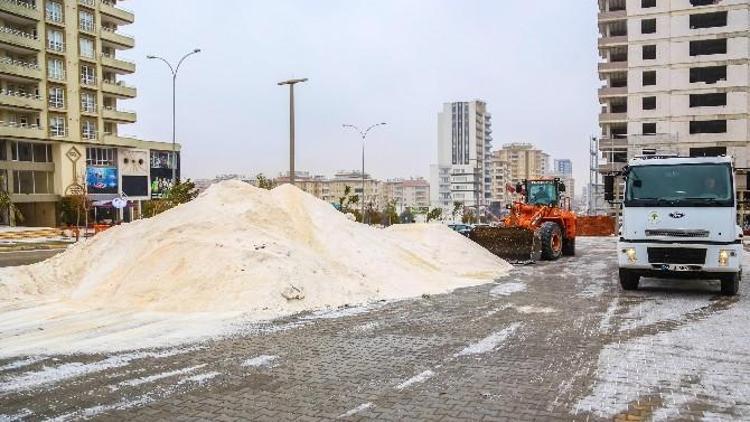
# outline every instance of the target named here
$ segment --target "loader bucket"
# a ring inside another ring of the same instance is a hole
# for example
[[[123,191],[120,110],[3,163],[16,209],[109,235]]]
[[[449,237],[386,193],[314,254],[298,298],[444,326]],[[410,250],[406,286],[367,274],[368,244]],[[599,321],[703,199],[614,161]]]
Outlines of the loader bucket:
[[[512,227],[508,228],[500,227],[477,227],[470,234],[469,238],[490,251],[490,252],[511,263],[518,264],[526,264],[538,261],[541,257],[541,239],[538,232],[527,229]]]

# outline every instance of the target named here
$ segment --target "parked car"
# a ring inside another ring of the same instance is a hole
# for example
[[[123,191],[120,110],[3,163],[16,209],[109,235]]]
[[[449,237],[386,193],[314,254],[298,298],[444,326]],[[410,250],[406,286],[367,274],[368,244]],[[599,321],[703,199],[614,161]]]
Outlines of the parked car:
[[[449,224],[448,226],[452,229],[460,234],[461,234],[468,237],[470,232],[474,228],[470,225],[466,224],[453,223],[455,224]]]

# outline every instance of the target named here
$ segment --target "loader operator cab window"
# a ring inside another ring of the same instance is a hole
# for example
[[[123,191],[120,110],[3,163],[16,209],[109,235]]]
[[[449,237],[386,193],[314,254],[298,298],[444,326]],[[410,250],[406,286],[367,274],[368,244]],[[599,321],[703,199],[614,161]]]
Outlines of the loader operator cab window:
[[[558,202],[557,191],[554,181],[534,182],[529,182],[529,194],[527,202],[534,205],[546,205],[555,204]]]

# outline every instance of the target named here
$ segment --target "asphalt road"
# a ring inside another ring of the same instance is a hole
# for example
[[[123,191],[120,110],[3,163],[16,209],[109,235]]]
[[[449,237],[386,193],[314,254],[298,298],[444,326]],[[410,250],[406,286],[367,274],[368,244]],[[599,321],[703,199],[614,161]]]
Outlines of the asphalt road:
[[[336,312],[298,315],[264,324],[243,327],[242,333],[232,338],[150,352],[84,356],[21,356],[0,361],[0,420],[78,419],[141,420],[431,420],[745,420],[750,419],[750,294],[729,298],[719,296],[717,282],[645,280],[641,291],[623,292],[616,282],[615,239],[579,239],[578,257],[516,268],[509,276],[490,284],[460,290],[449,294],[351,308]]]
[[[8,252],[0,252],[0,267],[5,267],[27,265],[42,261],[64,251],[64,249],[49,249],[45,250],[18,251]]]

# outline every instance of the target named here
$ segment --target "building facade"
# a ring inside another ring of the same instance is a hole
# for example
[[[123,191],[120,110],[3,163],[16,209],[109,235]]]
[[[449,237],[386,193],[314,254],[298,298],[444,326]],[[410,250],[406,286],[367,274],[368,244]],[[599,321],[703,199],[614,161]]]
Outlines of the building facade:
[[[491,158],[492,130],[491,115],[487,110],[486,102],[478,100],[470,102],[462,102],[444,103],[443,111],[438,114],[438,162],[431,167],[432,202],[434,206],[450,210],[455,202],[461,202],[467,207],[488,206],[491,198],[491,171],[490,162]]]
[[[501,152],[496,150],[492,152],[491,167],[491,203],[493,211],[497,213],[513,201],[513,194],[514,184],[511,175],[511,169],[510,162],[505,160]]]
[[[553,172],[564,175],[568,176],[572,176],[573,172],[573,167],[571,159],[554,159]]]
[[[385,198],[386,202],[395,201],[396,206],[401,212],[407,208],[423,210],[428,210],[430,206],[430,186],[429,182],[421,178],[413,178],[409,179],[393,179],[385,182]]]
[[[137,90],[119,79],[135,72],[135,64],[121,58],[120,53],[134,47],[135,40],[119,31],[120,27],[134,23],[134,14],[121,8],[116,0],[0,0],[0,176],[2,184],[25,217],[24,224],[50,226],[58,224],[57,204],[62,197],[86,192],[96,204],[103,204],[116,197],[127,197],[130,201],[122,216],[133,218],[141,201],[160,196],[171,185],[172,166],[179,168],[179,156],[171,152],[172,144],[145,141],[121,136],[121,126],[136,122],[136,114],[125,109],[123,102],[136,97]]]
[[[548,174],[550,162],[550,156],[530,143],[509,143],[503,145],[502,149],[496,151],[497,159],[508,162],[509,166],[509,176],[511,184],[515,185],[523,180],[538,179]]]
[[[750,98],[748,92],[750,77],[748,62],[750,58],[750,39],[747,34],[750,23],[750,0],[599,0],[598,20],[600,35],[598,46],[602,61],[597,69],[604,86],[599,89],[601,138],[599,144],[604,160],[599,169],[602,174],[613,174],[622,168],[629,158],[646,153],[673,153],[686,156],[719,155],[733,155],[737,167],[748,168],[748,141],[750,137]]]

